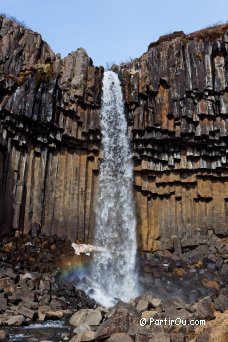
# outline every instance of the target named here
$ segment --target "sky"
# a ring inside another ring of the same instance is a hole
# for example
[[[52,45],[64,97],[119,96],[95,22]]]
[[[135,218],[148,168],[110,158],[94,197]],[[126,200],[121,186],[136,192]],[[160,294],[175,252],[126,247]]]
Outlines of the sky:
[[[220,22],[226,22],[228,18],[228,0],[222,0],[153,0],[0,0],[0,12],[16,17],[19,21],[24,21],[26,25],[34,31],[39,32],[55,53],[60,53],[62,57],[80,47],[84,47],[96,66],[101,64],[105,67],[113,63],[119,63],[128,61],[132,58],[140,57],[147,49],[149,43],[155,41],[162,35],[181,30],[189,33]]]

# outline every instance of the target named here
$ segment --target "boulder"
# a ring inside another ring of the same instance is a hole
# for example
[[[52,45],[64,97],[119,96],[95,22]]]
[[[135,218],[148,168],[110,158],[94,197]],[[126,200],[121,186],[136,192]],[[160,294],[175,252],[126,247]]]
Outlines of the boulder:
[[[100,323],[102,319],[102,315],[100,310],[94,310],[90,309],[88,310],[87,311],[87,315],[86,319],[84,323],[87,325],[92,326],[98,326]]]
[[[158,316],[158,314],[156,310],[152,310],[148,311],[143,311],[141,314],[141,318],[145,318],[147,321],[147,322],[151,319],[149,318],[154,318],[157,314]]]
[[[195,309],[195,313],[194,314],[197,319],[212,319],[215,317],[214,314],[214,307],[212,302],[210,298],[204,298],[197,303],[193,305],[194,309]]]
[[[30,309],[24,306],[21,306],[18,311],[19,314],[24,316],[32,320],[34,317],[36,313],[36,311]]]
[[[14,315],[16,316],[12,316],[7,320],[7,324],[10,326],[21,326],[25,321],[25,317],[22,315]]]
[[[75,326],[76,327],[82,324],[84,324],[85,321],[87,316],[87,311],[86,309],[82,309],[72,315],[69,321],[71,325]]]
[[[164,313],[162,313],[162,317],[167,318],[175,319],[180,318],[182,320],[188,320],[192,318],[193,318],[193,313],[188,312],[187,310],[183,309],[178,310],[172,307],[168,308],[167,307]]]
[[[98,341],[109,338],[112,335],[118,333],[126,333],[130,335],[143,334],[147,335],[148,334],[145,328],[140,326],[139,322],[140,318],[139,312],[132,306],[128,304],[124,303],[120,301],[115,306],[115,307],[110,310],[110,314],[108,315],[108,319],[104,321],[98,329],[95,336]]]
[[[81,341],[84,342],[90,341],[94,341],[95,337],[95,332],[92,331],[89,331],[81,333]]]
[[[136,307],[139,312],[141,312],[147,310],[149,306],[149,301],[145,299],[139,299],[139,301],[137,303]]]
[[[155,308],[159,307],[161,303],[161,299],[156,298],[152,298],[151,303],[154,308]]]
[[[98,326],[102,319],[102,315],[100,310],[98,309],[81,309],[73,315],[70,319],[70,324],[77,327],[78,326],[82,324],[85,324],[89,326]]]
[[[64,317],[64,314],[62,310],[53,311],[55,310],[51,311],[48,311],[44,314],[46,314],[46,318],[49,319],[53,320],[58,319],[60,319]]]
[[[89,326],[85,324],[82,324],[78,326],[72,331],[76,334],[82,333],[87,331],[91,331],[91,330],[90,326]]]
[[[222,294],[220,294],[214,301],[215,309],[220,311],[223,312],[226,310],[228,310],[228,297]]]

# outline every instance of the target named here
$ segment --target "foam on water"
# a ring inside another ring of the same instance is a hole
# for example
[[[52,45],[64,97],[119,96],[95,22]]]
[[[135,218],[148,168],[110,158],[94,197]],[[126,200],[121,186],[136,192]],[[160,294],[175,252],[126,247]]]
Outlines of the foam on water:
[[[30,329],[34,329],[47,328],[45,329],[50,328],[59,328],[64,327],[65,322],[64,321],[56,320],[54,321],[48,320],[42,323],[39,323],[31,324],[27,326],[23,327],[23,328],[27,330]]]

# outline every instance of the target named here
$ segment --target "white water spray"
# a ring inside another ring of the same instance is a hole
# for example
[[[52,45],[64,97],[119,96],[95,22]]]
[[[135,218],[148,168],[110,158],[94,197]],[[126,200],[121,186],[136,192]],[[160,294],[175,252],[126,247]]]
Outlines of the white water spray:
[[[95,253],[92,270],[92,279],[94,291],[94,298],[102,304],[108,306],[113,304],[113,298],[119,298],[124,301],[128,301],[131,298],[137,296],[137,276],[135,268],[137,241],[136,243],[136,222],[132,188],[133,178],[133,168],[127,131],[127,122],[125,116],[123,99],[121,87],[117,74],[111,71],[104,72],[103,85],[103,90],[101,116],[101,125],[103,140],[104,159],[101,164],[100,171],[100,175],[99,196],[96,211],[96,228],[94,241],[94,245],[104,248],[107,251]]]

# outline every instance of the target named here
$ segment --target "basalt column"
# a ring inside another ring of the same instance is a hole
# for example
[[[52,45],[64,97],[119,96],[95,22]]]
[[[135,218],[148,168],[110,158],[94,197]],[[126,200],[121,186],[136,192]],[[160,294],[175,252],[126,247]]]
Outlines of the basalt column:
[[[22,27],[7,19],[0,18],[0,181],[0,235],[24,234],[41,232],[51,235],[55,234],[84,242],[90,240],[93,234],[94,220],[94,205],[96,201],[97,177],[100,157],[100,114],[101,84],[103,73],[103,68],[94,67],[85,50],[79,49],[63,59],[53,53],[47,44],[41,39],[40,35]]]
[[[187,35],[179,31],[172,35],[161,37],[157,42],[150,44],[147,52],[130,63],[116,67],[123,89],[129,133],[132,143],[134,167],[134,186],[137,211],[137,229],[139,249],[146,251],[168,248],[180,251],[181,246],[191,246],[210,241],[214,236],[226,236],[228,224],[228,201],[227,142],[228,120],[227,66],[228,46],[228,25],[220,25]],[[103,155],[101,140],[100,119],[103,67],[94,67],[86,51],[80,48],[63,59],[52,51],[40,35],[0,16],[0,235],[6,235],[41,231],[48,234],[56,234],[84,242],[92,241],[97,190],[98,176]]]
[[[227,148],[228,118],[227,67],[228,63],[228,25],[222,25],[213,28],[200,31],[187,36],[182,32],[178,32],[172,35],[161,37],[157,43],[150,44],[147,52],[139,58],[127,65],[123,65],[119,70],[122,79],[129,118],[129,124],[134,146],[135,184],[139,225],[138,230],[140,245],[142,250],[154,250],[162,248],[175,248],[178,252],[182,246],[189,246],[208,242],[214,235],[226,236],[228,227],[228,165]]]

